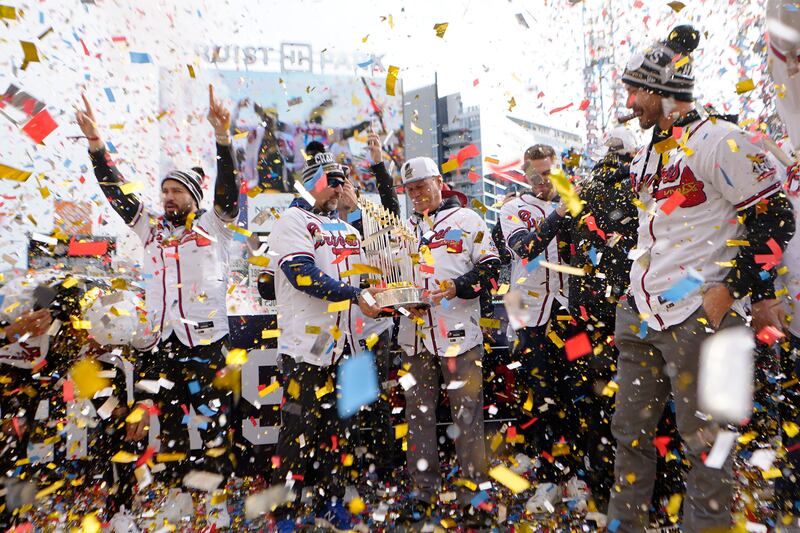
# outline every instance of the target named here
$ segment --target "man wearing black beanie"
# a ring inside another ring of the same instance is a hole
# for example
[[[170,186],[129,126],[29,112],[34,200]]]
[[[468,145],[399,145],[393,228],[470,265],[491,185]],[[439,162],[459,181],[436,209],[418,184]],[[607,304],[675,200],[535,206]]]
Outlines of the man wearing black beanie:
[[[619,350],[617,403],[611,429],[616,440],[615,481],[609,506],[609,530],[619,533],[640,532],[648,528],[648,512],[656,472],[655,429],[670,393],[674,396],[677,424],[690,467],[686,483],[682,529],[686,533],[729,528],[733,484],[731,447],[722,447],[721,462],[705,461],[718,436],[721,422],[701,412],[697,391],[700,345],[716,331],[745,324],[741,299],[749,297],[752,302],[752,326],[757,332],[767,325],[783,329],[787,323],[773,288],[777,270],[768,258],[779,257],[796,229],[792,208],[782,190],[775,157],[737,126],[693,107],[693,52],[699,43],[699,33],[690,26],[677,26],[668,37],[632,59],[621,78],[628,93],[627,105],[643,129],[653,128],[651,141],[631,161],[631,181],[638,200],[638,239],[631,253],[630,292],[617,310],[615,340]]]
[[[144,248],[142,267],[145,286],[148,328],[136,347],[142,350],[141,374],[146,378],[137,384],[142,415],[129,431],[131,440],[141,440],[146,435],[151,413],[157,413],[160,427],[160,453],[172,454],[176,459],[166,473],[177,477],[193,469],[227,475],[233,471],[229,441],[230,420],[233,408],[233,392],[213,386],[216,375],[226,367],[229,333],[226,300],[229,272],[229,245],[232,240],[239,211],[239,178],[235,171],[229,131],[230,113],[214,96],[213,87],[209,86],[209,106],[208,119],[216,137],[217,175],[214,186],[213,208],[207,211],[201,207],[202,193],[200,172],[196,169],[176,170],[168,173],[161,181],[163,216],[146,206],[122,176],[106,150],[90,103],[84,95],[85,109],[77,111],[77,121],[89,144],[89,154],[100,188],[117,214],[140,239]],[[224,504],[210,499],[216,527],[227,527],[229,520]],[[197,424],[202,440],[202,450],[190,450],[188,423]],[[196,415],[190,416],[190,408],[194,408]]]

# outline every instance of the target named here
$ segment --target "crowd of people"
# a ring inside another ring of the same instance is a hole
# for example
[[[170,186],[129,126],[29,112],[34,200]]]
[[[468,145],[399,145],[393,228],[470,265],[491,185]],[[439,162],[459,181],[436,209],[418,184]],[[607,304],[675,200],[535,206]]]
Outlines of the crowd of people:
[[[386,289],[364,251],[365,231],[359,219],[359,193],[344,166],[319,142],[309,143],[297,197],[279,216],[259,255],[268,259],[257,284],[261,297],[277,302],[277,331],[265,330],[265,338],[277,337],[279,382],[264,384],[267,393],[281,387],[281,425],[256,514],[265,516],[274,530],[454,527],[510,530],[509,510],[518,505],[528,517],[552,512],[563,503],[588,526],[620,533],[645,531],[659,512],[688,532],[727,531],[733,521],[735,427],[752,423],[709,412],[698,393],[703,352],[722,332],[750,328],[756,360],[776,362],[777,451],[773,506],[780,531],[800,531],[797,364],[800,353],[800,320],[790,321],[789,305],[800,299],[800,246],[795,230],[800,188],[794,150],[800,147],[800,84],[793,49],[771,40],[769,68],[785,94],[778,107],[789,135],[782,151],[713,109],[695,105],[692,54],[701,36],[692,26],[681,26],[630,60],[622,77],[631,117],[650,137],[642,146],[625,126],[608,132],[607,152],[584,179],[569,175],[554,147],[536,143],[523,151],[524,186],[504,199],[498,224],[492,230],[460,193],[448,187],[436,162],[422,156],[405,161],[396,182],[388,171],[378,135],[369,134],[369,159],[384,209],[405,219],[418,244],[411,284],[423,289],[425,304],[380,308],[375,297]],[[140,291],[123,279],[97,279],[74,272],[41,273],[4,280],[0,464],[6,492],[2,518],[9,527],[23,519],[26,506],[60,488],[50,465],[83,457],[81,472],[103,482],[110,496],[103,517],[118,531],[175,527],[193,510],[190,490],[200,491],[209,527],[232,528],[225,488],[236,467],[231,437],[237,393],[236,374],[248,352],[231,346],[225,301],[228,288],[228,246],[238,229],[240,181],[231,147],[231,117],[210,86],[208,120],[216,136],[217,167],[212,210],[203,210],[203,169],[173,170],[161,179],[162,214],[143,204],[113,163],[88,99],[77,113],[97,181],[111,207],[144,244]],[[487,338],[500,328],[490,301],[504,302],[511,350],[507,376],[515,419],[491,439],[484,427]],[[344,366],[365,356],[377,390],[354,417],[337,410]],[[156,481],[169,489],[158,522],[131,515],[138,494]],[[403,423],[393,425],[392,386],[403,388]],[[436,430],[443,395],[452,420],[444,437]],[[398,463],[391,450],[400,440],[406,457]],[[408,199],[411,216],[401,213],[398,191]],[[200,446],[190,446],[189,426],[200,432]],[[456,462],[450,464],[445,445],[453,442]],[[358,498],[347,494],[348,486],[361,487]],[[501,268],[510,269],[508,283],[501,281]]]

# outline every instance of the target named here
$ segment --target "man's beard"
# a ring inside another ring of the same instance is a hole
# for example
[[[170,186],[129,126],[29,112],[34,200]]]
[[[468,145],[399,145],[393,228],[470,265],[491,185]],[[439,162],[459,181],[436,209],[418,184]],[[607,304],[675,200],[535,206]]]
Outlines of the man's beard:
[[[337,209],[339,200],[337,199],[330,199],[324,203],[322,207],[324,212],[331,212],[336,210]]]
[[[164,216],[172,225],[177,226],[184,225],[189,212],[184,210],[178,210],[171,212],[165,212]]]

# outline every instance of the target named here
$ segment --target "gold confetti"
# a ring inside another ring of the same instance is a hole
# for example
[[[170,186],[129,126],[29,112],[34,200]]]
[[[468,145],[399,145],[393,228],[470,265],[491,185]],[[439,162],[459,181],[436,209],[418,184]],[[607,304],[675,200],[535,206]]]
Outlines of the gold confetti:
[[[747,79],[740,81],[736,84],[736,93],[740,95],[746,93],[755,89],[755,85],[752,79]]]
[[[231,348],[226,356],[226,365],[243,365],[247,362],[248,358],[246,350],[241,348]]]
[[[448,27],[449,23],[437,23],[436,25],[435,23],[433,28],[436,32],[436,36],[440,38],[443,38]]]
[[[343,301],[329,303],[327,310],[328,313],[334,313],[346,311],[350,308],[350,300],[341,300]]]
[[[672,8],[674,12],[679,13],[685,6],[685,4],[679,1],[675,0],[674,0],[666,4],[671,8]]]
[[[95,393],[109,386],[109,380],[101,376],[102,367],[94,359],[86,358],[75,364],[70,370],[70,374],[72,379],[75,384],[76,392],[79,397],[85,399],[89,399],[93,397]]]
[[[26,69],[29,63],[35,62],[39,62],[40,60],[37,49],[34,43],[25,41],[20,41],[24,54],[24,58],[21,67],[22,71]]]
[[[739,151],[737,143],[733,139],[729,139],[726,141],[728,145],[731,152],[736,153]]]
[[[21,182],[25,182],[32,174],[32,172],[25,171],[18,169],[5,165],[0,164],[0,179],[4,179]]]
[[[126,195],[136,192],[144,188],[144,183],[139,181],[132,182],[128,182],[120,185],[120,189],[123,194]]]
[[[263,256],[254,256],[248,258],[248,263],[259,267],[266,268],[269,264],[270,260],[269,257]],[[310,277],[308,283],[310,286]],[[309,276],[304,276],[307,277]]]
[[[61,488],[65,484],[65,480],[58,480],[53,484],[38,491],[34,499],[41,499],[55,492]]]
[[[442,164],[441,169],[443,175],[458,169],[458,160],[454,158],[449,160]]]
[[[386,91],[387,95],[391,96],[395,96],[396,83],[398,78],[399,72],[399,67],[389,65],[386,81]]]
[[[259,397],[264,397],[270,394],[279,388],[280,384],[278,381],[274,381],[267,386],[259,392]]]
[[[663,154],[678,147],[678,142],[674,137],[670,137],[653,145],[655,151],[659,154]]]
[[[520,493],[530,488],[530,483],[524,478],[515,473],[503,465],[499,465],[489,470],[489,476],[491,477],[509,489],[515,494]]]

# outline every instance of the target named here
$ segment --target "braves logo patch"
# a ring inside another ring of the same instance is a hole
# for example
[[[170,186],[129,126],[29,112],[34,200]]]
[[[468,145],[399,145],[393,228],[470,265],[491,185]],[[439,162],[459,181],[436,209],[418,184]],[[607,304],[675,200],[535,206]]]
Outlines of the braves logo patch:
[[[746,155],[747,159],[751,161],[753,174],[757,176],[757,181],[762,181],[776,174],[776,169],[767,158],[766,154],[762,153],[752,155]]]
[[[703,203],[708,199],[704,190],[704,183],[698,180],[689,166],[685,166],[681,169],[681,164],[676,164],[668,167],[662,171],[661,180],[661,187],[656,191],[655,196],[656,200],[660,200],[668,198],[677,191],[681,193],[686,199],[681,204],[682,209],[696,206]],[[664,187],[664,185],[674,183],[679,180],[675,186]]]
[[[448,227],[435,231],[433,236],[430,240],[429,245],[429,249],[435,249],[445,245],[449,253],[461,253],[463,250],[463,242],[461,239],[457,240],[449,240],[444,237],[451,231],[452,227],[448,225]]]

